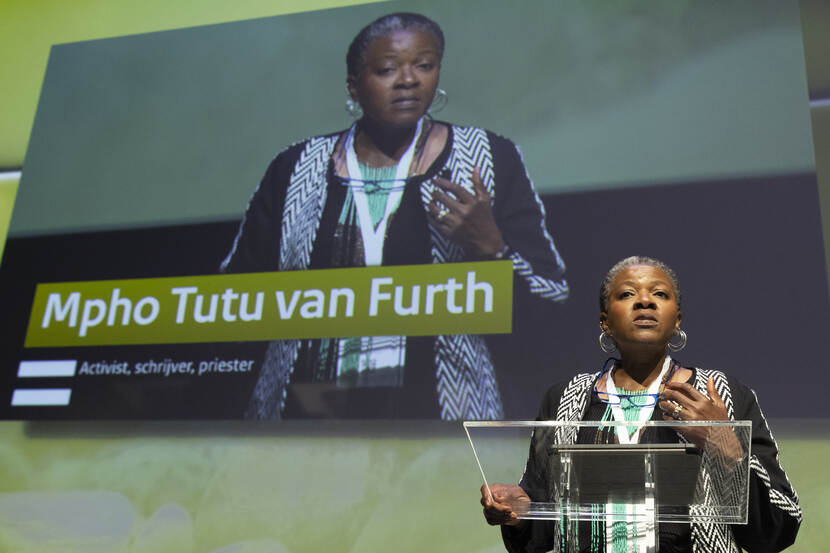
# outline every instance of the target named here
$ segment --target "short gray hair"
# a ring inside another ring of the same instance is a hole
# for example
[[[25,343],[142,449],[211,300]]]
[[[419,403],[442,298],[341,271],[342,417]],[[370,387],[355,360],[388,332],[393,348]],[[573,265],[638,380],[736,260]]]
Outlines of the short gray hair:
[[[653,258],[642,256],[630,256],[616,263],[608,272],[602,281],[599,292],[599,302],[601,312],[607,312],[611,284],[618,274],[623,270],[629,267],[639,265],[647,265],[661,270],[668,276],[670,280],[675,293],[677,304],[679,309],[681,305],[681,292],[678,278],[674,270],[665,263],[659,260]]]
[[[367,25],[355,36],[348,49],[346,58],[347,76],[356,77],[361,73],[366,61],[365,56],[371,42],[376,38],[389,35],[397,31],[406,30],[422,31],[431,34],[437,43],[439,59],[443,57],[445,42],[443,33],[439,25],[434,21],[420,14],[400,12],[386,15],[379,18]]]

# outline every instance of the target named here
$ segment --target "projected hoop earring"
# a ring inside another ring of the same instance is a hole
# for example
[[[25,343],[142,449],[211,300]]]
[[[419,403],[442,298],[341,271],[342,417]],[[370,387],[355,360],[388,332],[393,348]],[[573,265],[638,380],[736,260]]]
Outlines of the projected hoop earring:
[[[363,114],[362,108],[359,103],[352,98],[347,85],[346,90],[346,95],[345,108],[348,114],[355,120],[360,118]]]
[[[349,97],[346,101],[345,108],[348,114],[354,119],[359,119],[363,114],[360,104]]]
[[[432,114],[439,112],[447,105],[448,101],[448,94],[443,88],[437,88],[429,109],[428,110],[429,113]]]
[[[614,352],[617,348],[610,335],[605,333],[606,332],[601,332],[598,339],[600,347],[605,353],[610,353]]]
[[[674,352],[680,351],[686,347],[687,341],[687,334],[681,329],[677,329],[672,337],[679,336],[679,342],[674,343],[670,340],[667,345],[668,349]]]

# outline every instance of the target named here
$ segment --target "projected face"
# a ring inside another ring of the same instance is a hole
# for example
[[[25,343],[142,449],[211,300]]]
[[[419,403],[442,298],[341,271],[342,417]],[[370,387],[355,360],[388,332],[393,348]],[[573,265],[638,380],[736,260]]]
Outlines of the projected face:
[[[356,77],[348,77],[348,87],[352,98],[361,104],[365,117],[376,123],[396,127],[413,126],[429,107],[438,85],[441,59],[439,47],[430,33],[416,30],[400,30],[373,40],[366,51],[365,65]]]
[[[634,265],[620,271],[611,283],[607,311],[601,314],[601,326],[603,330],[610,333],[622,353],[628,349],[643,347],[664,348],[674,332],[680,326],[681,316],[671,279],[662,269],[648,265]]]

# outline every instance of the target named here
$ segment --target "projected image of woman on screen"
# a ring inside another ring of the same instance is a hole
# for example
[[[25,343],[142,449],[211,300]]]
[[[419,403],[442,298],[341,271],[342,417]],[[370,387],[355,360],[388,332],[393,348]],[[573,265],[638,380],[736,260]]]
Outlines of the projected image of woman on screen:
[[[563,263],[545,226],[544,210],[528,176],[517,147],[507,139],[480,128],[453,125],[433,119],[430,113],[447,99],[438,82],[445,45],[443,32],[435,22],[419,14],[399,13],[381,17],[360,31],[349,46],[347,56],[347,108],[356,120],[348,129],[296,143],[277,155],[251,199],[233,247],[223,264],[224,271],[240,272],[437,263],[507,259],[513,261],[516,302],[527,296],[546,304],[566,299],[568,292]],[[441,335],[429,337],[386,336],[308,340],[283,340],[270,343],[246,416],[257,418],[308,416],[310,404],[325,404],[316,416],[355,417],[440,417],[446,419],[502,419],[503,409],[490,350],[481,335]]]

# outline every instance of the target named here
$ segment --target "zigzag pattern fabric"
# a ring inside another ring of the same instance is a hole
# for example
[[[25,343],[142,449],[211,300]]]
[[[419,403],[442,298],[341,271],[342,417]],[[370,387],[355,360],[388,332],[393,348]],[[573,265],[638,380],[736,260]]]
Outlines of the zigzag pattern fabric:
[[[513,261],[514,270],[528,281],[531,292],[553,301],[563,301],[569,296],[569,288],[566,280],[555,281],[535,275],[529,262],[522,257],[518,252],[513,252],[510,256]],[[528,172],[521,150],[517,147],[517,151],[522,162],[526,177],[531,186],[535,201],[542,216],[540,221],[541,231],[547,242],[550,250],[556,258],[557,264],[561,267],[566,266],[554,245],[553,239],[545,226],[546,215],[544,206],[538,195]]]
[[[801,522],[803,515],[800,506],[787,497],[778,490],[772,489],[769,474],[754,454],[750,459],[750,470],[755,471],[758,476],[768,489],[771,503],[777,506]]]
[[[310,261],[311,250],[319,225],[326,197],[326,173],[329,160],[337,140],[337,136],[314,138],[308,141],[291,175],[286,195],[281,227],[280,270],[299,270],[307,268]],[[246,414],[247,418],[266,419],[279,419],[285,403],[286,387],[290,379],[299,350],[299,340],[277,340],[269,344]]]
[[[735,552],[740,551],[728,526],[719,524],[691,522],[691,528],[693,552],[698,553],[714,551]],[[723,400],[726,407],[729,418],[734,420],[734,406],[731,393],[725,376],[722,372],[713,370],[696,369],[694,385],[697,390],[709,398],[706,383],[711,376],[714,380],[715,389]],[[700,504],[690,507],[690,514],[704,516],[717,499],[717,483],[712,481],[710,471],[701,470],[699,479],[696,485],[696,497],[701,498]]]
[[[784,496],[778,491],[771,488],[770,482],[768,474],[764,471],[766,478],[765,483],[770,492],[770,498],[772,502],[780,507],[800,522],[802,521],[802,512],[798,502],[798,496],[789,479],[787,473],[782,469],[784,478],[793,495],[793,499]],[[776,441],[771,431],[758,401],[757,394],[752,390],[753,397],[758,408],[765,431],[769,434],[775,449],[775,459],[780,467],[779,449]],[[752,457],[750,461],[750,466],[752,466]],[[756,457],[756,463],[758,462]]]
[[[798,496],[789,480],[785,470],[783,475],[786,481],[787,485],[793,493],[793,499],[784,495],[779,491],[772,488],[769,475],[756,457],[752,456],[750,460],[750,466],[751,470],[756,470],[756,474],[760,477],[769,491],[771,503],[777,506],[799,521],[799,524],[802,520],[802,511],[798,503]],[[758,401],[757,396],[753,389],[752,394],[761,416],[761,420],[773,443],[776,452],[775,459],[780,465],[778,452],[779,450],[777,443],[771,431]]]
[[[449,180],[459,184],[471,193],[473,189],[471,178],[474,168],[478,165],[483,184],[491,198],[491,204],[495,199],[493,171],[493,163],[488,139],[484,130],[472,127],[457,127],[453,126],[453,148],[447,161],[447,166],[450,170]],[[443,236],[438,229],[430,225],[431,254],[434,263],[442,263],[464,260],[464,250],[458,245]],[[435,187],[431,179],[422,183],[420,188],[422,203],[427,212],[432,199],[432,194]]]
[[[729,418],[734,420],[734,405],[732,395],[726,378],[723,372],[715,370],[701,369],[695,370],[695,380],[694,384],[695,388],[708,398],[709,394],[707,388],[707,383],[710,377],[714,379],[715,389],[724,402]]]
[[[567,385],[558,405],[556,419],[560,421],[578,421],[582,419],[588,407],[590,392],[593,384],[600,375],[601,371],[593,373],[585,373],[577,374]],[[567,429],[559,427],[554,431],[554,442],[563,445],[576,443],[578,431],[574,428]],[[559,543],[559,551],[568,551],[568,546],[559,523],[554,528],[554,543]],[[576,526],[574,521],[569,521],[568,532],[573,532]]]
[[[736,552],[740,551],[734,541],[733,536],[727,525],[697,522],[691,522],[692,548],[694,552],[709,552],[713,551]],[[702,467],[696,485],[695,497],[702,498],[702,503],[690,506],[690,514],[703,517],[714,512],[712,505],[717,494],[717,483],[713,482],[710,471],[706,470]]]
[[[584,373],[576,375],[568,384],[563,394],[557,409],[557,420],[564,421],[579,421],[587,410],[591,387],[602,372]],[[568,429],[558,428],[555,442],[561,444],[572,444],[576,442],[577,432],[575,428]]]
[[[740,551],[735,543],[731,532],[724,525],[702,524],[692,523],[693,547],[694,552],[723,551]],[[749,470],[755,473],[764,484],[768,491],[771,504],[775,505],[794,518],[800,523],[802,519],[802,512],[797,502],[797,496],[793,490],[795,501],[772,487],[769,475],[757,456],[751,455],[749,462]],[[715,389],[724,401],[730,419],[734,420],[735,416],[731,391],[725,376],[721,371],[697,369],[696,374],[695,384],[696,389],[708,397],[706,383],[710,376],[714,378]],[[778,447],[757,401],[757,395],[752,391],[763,425],[773,442],[776,452],[776,461],[778,461]],[[715,496],[715,490],[719,489],[717,484],[707,483],[705,498],[709,499]],[[784,473],[788,486],[792,489],[788,479]]]
[[[531,264],[526,260],[517,252],[512,252],[509,257],[513,262],[513,267],[515,271],[529,282],[531,292],[549,300],[556,301],[563,301],[569,296],[569,287],[566,280],[554,281],[534,274]]]
[[[313,243],[317,233],[327,194],[326,175],[329,160],[338,136],[313,138],[309,140],[296,165],[289,181],[283,213],[281,228],[280,259],[279,270],[300,270],[308,267]]]
[[[581,373],[572,378],[562,393],[556,412],[556,420],[563,421],[580,421],[588,408],[588,399],[591,394],[591,389],[602,371],[598,371],[594,373]],[[558,427],[554,432],[554,443],[565,445],[576,443],[577,433],[577,428],[570,428]],[[559,551],[567,551],[567,544],[560,525],[556,524],[554,528],[554,543],[559,543]],[[568,531],[572,533],[576,526],[576,521],[568,521]]]
[[[436,338],[435,349],[436,378],[440,412],[442,420],[477,419],[491,420],[503,418],[503,407],[495,377],[494,367],[483,337],[475,335],[440,335]],[[461,184],[469,191],[473,189],[471,179],[474,168],[479,167],[481,179],[490,196],[494,201],[494,181],[492,156],[486,132],[481,129],[470,127],[453,127],[453,148],[447,162],[451,181]],[[463,248],[443,236],[434,226],[430,225],[431,254],[434,262],[439,263],[462,261],[465,257]],[[421,185],[421,195],[424,209],[428,209],[434,185],[430,179]]]
[[[261,371],[245,414],[246,419],[279,419],[286,399],[286,386],[290,378],[299,349],[299,340],[278,340],[269,343]]]
[[[503,410],[497,386],[492,362],[486,345],[481,337],[468,335],[441,335],[436,344],[436,371],[438,378],[437,387],[441,418],[445,420],[478,419],[490,420],[503,418]]]

